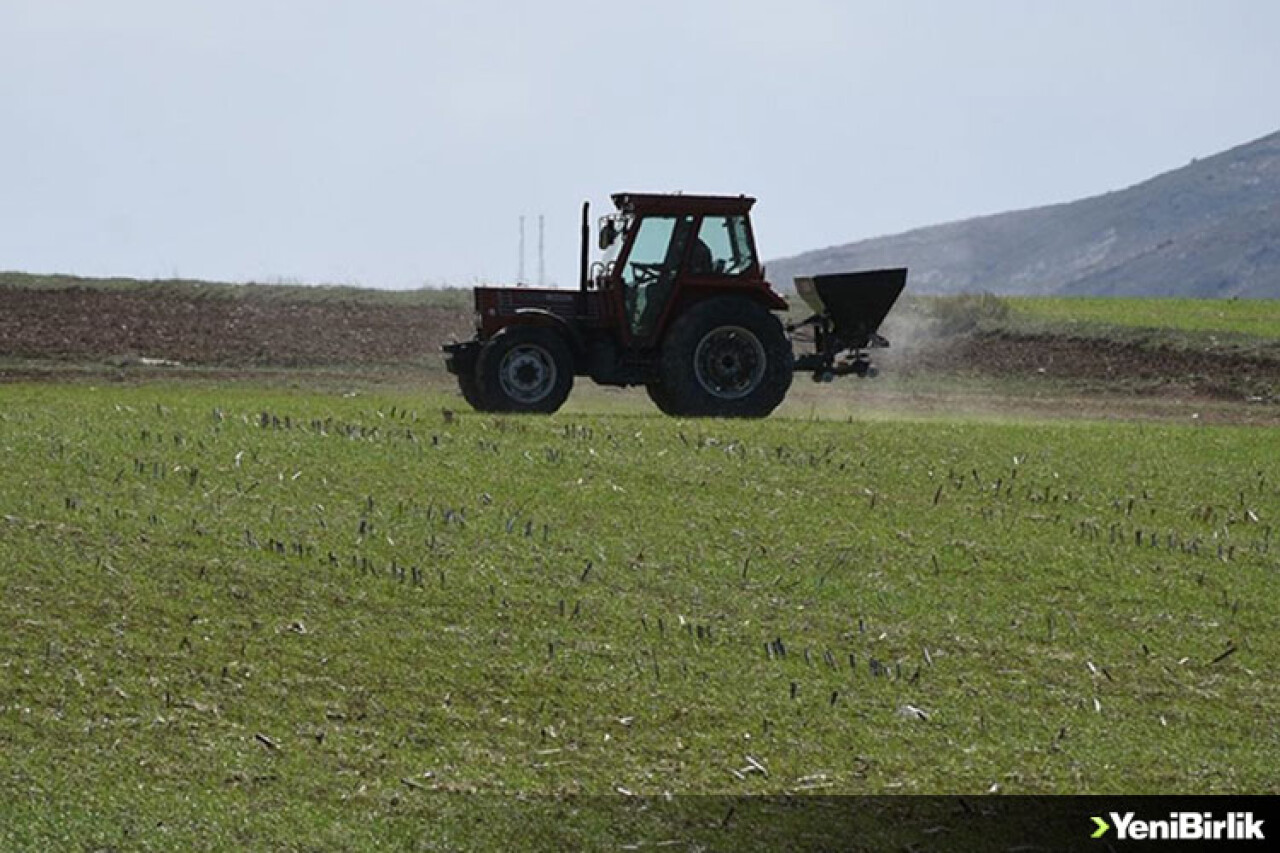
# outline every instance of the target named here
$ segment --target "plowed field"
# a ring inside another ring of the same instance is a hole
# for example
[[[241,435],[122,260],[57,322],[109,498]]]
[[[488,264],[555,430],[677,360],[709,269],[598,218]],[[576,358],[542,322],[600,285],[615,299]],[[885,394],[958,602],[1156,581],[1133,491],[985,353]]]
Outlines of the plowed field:
[[[185,292],[167,295],[156,289],[125,292],[78,288],[55,290],[0,288],[0,358],[84,361],[149,358],[202,366],[241,367],[420,364],[427,359],[438,359],[439,344],[451,335],[466,336],[471,319],[463,312],[443,307],[382,305],[337,301],[287,301],[279,299],[199,297]]]

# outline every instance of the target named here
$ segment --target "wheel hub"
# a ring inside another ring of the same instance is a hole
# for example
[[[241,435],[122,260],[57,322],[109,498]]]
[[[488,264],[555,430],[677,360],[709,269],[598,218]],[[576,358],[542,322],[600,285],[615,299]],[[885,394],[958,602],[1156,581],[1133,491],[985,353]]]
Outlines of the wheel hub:
[[[753,392],[764,378],[766,359],[763,345],[755,334],[749,330],[739,326],[724,326],[712,330],[699,342],[694,355],[694,370],[696,379],[703,389],[717,398],[731,400],[743,398]]]
[[[548,395],[556,385],[557,371],[555,361],[549,352],[537,346],[526,344],[514,347],[503,357],[498,373],[504,393],[510,398],[526,404],[536,403]]]

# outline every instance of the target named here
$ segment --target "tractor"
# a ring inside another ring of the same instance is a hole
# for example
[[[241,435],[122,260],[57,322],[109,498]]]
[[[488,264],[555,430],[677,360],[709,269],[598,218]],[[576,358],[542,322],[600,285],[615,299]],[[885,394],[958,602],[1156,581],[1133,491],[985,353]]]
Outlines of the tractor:
[[[620,193],[612,196],[616,211],[600,219],[597,240],[602,257],[590,263],[590,205],[582,205],[579,288],[476,287],[476,337],[444,346],[447,370],[456,376],[464,398],[480,412],[545,413],[557,411],[569,395],[575,376],[586,376],[602,386],[644,386],[655,405],[668,416],[765,418],[784,400],[796,371],[810,372],[817,382],[844,375],[875,376],[867,349],[889,345],[877,330],[906,285],[905,268],[796,278],[797,293],[815,313],[800,322],[785,324],[779,317],[790,305],[768,282],[756,248],[750,216],[755,199],[744,196]],[[813,346],[806,352],[793,351],[793,342]]]

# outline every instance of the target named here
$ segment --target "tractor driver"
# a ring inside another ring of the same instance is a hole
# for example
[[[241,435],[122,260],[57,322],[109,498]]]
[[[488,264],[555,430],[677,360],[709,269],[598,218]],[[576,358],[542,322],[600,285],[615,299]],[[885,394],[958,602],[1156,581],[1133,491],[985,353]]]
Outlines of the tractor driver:
[[[712,249],[698,236],[690,252],[689,263],[689,273],[697,275],[711,274],[714,270]]]

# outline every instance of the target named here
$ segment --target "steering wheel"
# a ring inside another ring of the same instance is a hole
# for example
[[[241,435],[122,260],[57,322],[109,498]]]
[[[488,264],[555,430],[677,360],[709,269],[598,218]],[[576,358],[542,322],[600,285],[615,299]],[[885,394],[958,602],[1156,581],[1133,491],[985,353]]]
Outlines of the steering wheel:
[[[660,279],[664,268],[664,264],[656,263],[632,262],[631,265],[636,277],[635,282],[636,285],[651,283]]]

